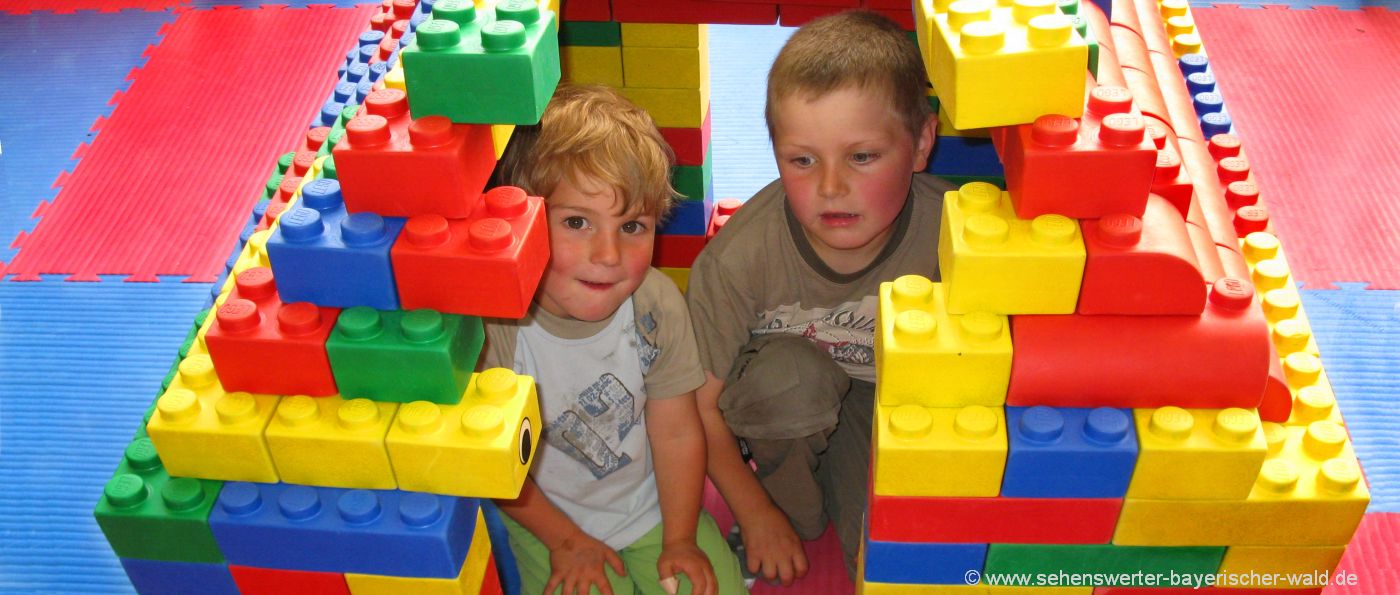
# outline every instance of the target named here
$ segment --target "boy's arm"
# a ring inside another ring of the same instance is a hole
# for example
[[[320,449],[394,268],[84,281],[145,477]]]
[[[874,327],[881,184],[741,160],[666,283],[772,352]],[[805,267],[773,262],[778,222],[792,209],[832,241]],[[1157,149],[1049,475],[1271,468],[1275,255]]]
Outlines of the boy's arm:
[[[512,500],[494,500],[500,510],[535,536],[550,552],[550,579],[544,592],[553,593],[556,587],[563,586],[564,593],[574,593],[576,588],[587,593],[593,585],[606,595],[613,592],[602,565],[607,564],[620,576],[626,576],[625,567],[619,555],[605,544],[585,533],[560,510],[547,500],[532,478],[527,477],[517,498]]]
[[[646,427],[651,447],[662,516],[663,550],[658,566],[662,581],[678,572],[684,572],[692,583],[694,593],[715,593],[716,585],[713,569],[696,542],[696,530],[703,490],[706,452],[704,430],[695,405],[694,391],[673,397],[661,399],[648,399],[646,406]]]

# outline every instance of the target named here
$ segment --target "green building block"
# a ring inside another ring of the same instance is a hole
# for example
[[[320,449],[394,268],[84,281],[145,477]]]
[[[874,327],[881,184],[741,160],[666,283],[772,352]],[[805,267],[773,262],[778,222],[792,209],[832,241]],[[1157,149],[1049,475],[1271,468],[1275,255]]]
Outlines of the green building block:
[[[534,0],[503,0],[493,9],[474,10],[470,0],[441,0],[434,5],[433,18],[419,26],[412,45],[402,52],[411,116],[442,115],[457,123],[530,125],[538,122],[560,79],[558,20],[553,12],[540,9]]]
[[[209,513],[223,485],[221,481],[169,477],[149,439],[141,432],[127,447],[114,475],[107,484],[94,512],[97,522],[118,557],[184,562],[218,563],[225,560],[208,526]]]
[[[295,152],[287,152],[279,157],[277,164],[278,173],[285,175],[287,171],[291,168],[295,158]]]
[[[277,171],[274,171],[265,184],[264,191],[262,197],[264,199],[270,199],[275,195],[277,190],[280,185],[283,178],[283,174]]]
[[[571,46],[621,47],[622,43],[620,23],[612,21],[595,22],[589,21],[560,22],[559,29],[560,45]]]
[[[342,312],[326,345],[333,374],[342,397],[347,399],[360,398],[390,402],[409,402],[423,400],[441,404],[454,404],[460,401],[477,361],[483,342],[483,328],[480,318],[438,312],[426,309],[407,311],[379,311],[366,307],[353,307]]]
[[[333,156],[327,156],[327,158],[323,161],[321,171],[322,177],[329,179],[338,179],[337,170]]]
[[[995,544],[989,546],[983,575],[1025,573],[1118,575],[1139,573],[1158,576],[1156,585],[1139,584],[1134,586],[1169,586],[1168,578],[1172,573],[1200,575],[1215,573],[1220,566],[1226,547],[1185,547],[1119,546],[1108,544],[1076,545]]]
[[[1088,56],[1088,69],[1093,76],[1097,77],[1097,71],[1099,51],[1099,44],[1092,31],[1088,26],[1087,20],[1081,15],[1066,13],[1070,15],[1071,21],[1076,30],[1085,41],[1089,49]]]
[[[1057,0],[1057,7],[1061,13],[1072,16],[1079,14],[1080,4],[1080,0]]]
[[[683,195],[685,200],[703,200],[713,187],[713,166],[712,151],[708,149],[701,165],[674,166],[672,173],[672,184],[676,191]]]

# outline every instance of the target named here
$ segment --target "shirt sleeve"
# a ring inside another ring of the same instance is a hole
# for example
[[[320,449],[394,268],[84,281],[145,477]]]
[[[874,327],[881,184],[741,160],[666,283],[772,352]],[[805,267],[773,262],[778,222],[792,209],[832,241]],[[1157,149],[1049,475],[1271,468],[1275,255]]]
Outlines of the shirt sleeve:
[[[645,383],[648,399],[663,399],[677,396],[693,391],[704,383],[705,377],[698,357],[695,336],[684,298],[671,280],[655,268],[649,270],[648,275],[638,293],[638,300],[634,303],[639,329],[643,335],[657,350],[655,358],[645,373]]]
[[[477,371],[500,367],[513,370],[518,329],[516,321],[486,318],[483,323],[485,337],[481,356],[477,367]]]
[[[749,325],[754,315],[751,298],[743,285],[736,280],[732,273],[712,251],[706,250],[693,263],[686,296],[694,326],[701,365],[718,378],[725,380],[740,350],[750,339]]]

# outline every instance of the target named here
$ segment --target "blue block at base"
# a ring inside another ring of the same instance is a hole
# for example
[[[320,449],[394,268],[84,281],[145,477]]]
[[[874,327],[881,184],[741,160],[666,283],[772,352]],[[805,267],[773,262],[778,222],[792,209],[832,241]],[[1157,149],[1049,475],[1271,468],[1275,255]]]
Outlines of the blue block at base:
[[[523,589],[516,560],[510,547],[508,530],[503,521],[500,511],[491,500],[482,500],[482,511],[492,546],[492,554],[497,572],[504,595],[520,595]]]
[[[689,200],[677,201],[676,205],[665,222],[659,230],[658,235],[680,235],[705,236],[708,230],[710,217],[713,210],[713,198],[708,193],[704,200]]]
[[[977,176],[1004,176],[1004,169],[990,137],[938,136],[926,172],[936,175]]]
[[[240,592],[226,564],[175,562],[122,558],[121,564],[136,592],[145,595],[185,595],[195,593],[202,595],[238,595]]]
[[[261,484],[234,482],[226,484],[210,516],[210,527],[229,564],[281,569],[423,578],[450,578],[458,576],[471,544],[479,503],[477,499],[390,490],[354,490],[283,484]]]
[[[971,571],[982,572],[988,548],[988,544],[902,543],[870,540],[867,533],[864,567],[864,580],[873,582],[907,584],[941,584],[966,585],[966,579]]]
[[[1008,497],[1051,498],[1120,498],[1125,495],[1134,469],[1139,448],[1131,410],[1107,408],[1008,407],[1007,411],[1008,451],[1000,496]]]

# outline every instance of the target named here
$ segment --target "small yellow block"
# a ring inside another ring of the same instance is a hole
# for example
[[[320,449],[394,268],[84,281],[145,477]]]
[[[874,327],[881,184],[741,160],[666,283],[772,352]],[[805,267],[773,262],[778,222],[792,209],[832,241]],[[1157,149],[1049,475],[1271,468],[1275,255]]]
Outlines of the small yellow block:
[[[346,400],[338,395],[314,398],[298,395],[283,398],[265,432],[272,458],[282,480],[289,483],[329,487],[373,489],[395,489],[396,484],[384,440],[398,407],[398,403],[376,402],[365,399]]]
[[[937,136],[951,136],[981,138],[989,138],[991,129],[987,128],[978,128],[967,130],[960,130],[953,126],[951,119],[946,110],[940,106],[938,113],[938,117],[939,125],[937,131]]]
[[[491,126],[491,130],[493,141],[495,155],[498,161],[501,158],[515,129],[515,125],[511,124],[497,124]]]
[[[470,547],[459,574],[454,578],[414,578],[346,573],[345,578],[351,594],[360,595],[475,595],[481,592],[492,551],[484,517],[479,509]]]
[[[1249,494],[1267,453],[1267,444],[1257,411],[1237,408],[1223,409],[1184,409],[1176,407],[1165,407],[1157,409],[1133,409],[1139,443],[1138,459],[1126,494],[1128,498],[1189,500],[1243,499]]]
[[[874,493],[880,495],[903,496],[994,497],[999,494],[1007,451],[1007,438],[1004,409],[979,406],[956,408],[928,408],[915,405],[890,406],[876,405]]]
[[[533,379],[501,367],[473,374],[461,401],[453,406],[420,401],[401,406],[386,441],[399,489],[460,496],[494,498],[517,498],[537,448],[542,425]]]
[[[156,411],[147,426],[147,431],[165,467],[171,476],[234,481],[277,482],[279,478],[264,437],[264,432],[280,397],[242,392],[226,393],[220,384],[211,359],[206,354],[192,354],[179,363],[178,375],[158,401]]]
[[[1345,552],[1346,546],[1303,547],[1245,546],[1232,546],[1226,550],[1219,572],[1228,575],[1272,574],[1277,575],[1311,575],[1334,570]],[[1230,585],[1251,586],[1236,579]],[[1276,584],[1275,587],[1290,586],[1285,584]],[[1301,587],[1325,585],[1297,585]]]
[[[570,46],[560,46],[560,54],[562,81],[583,84],[597,84],[620,88],[624,83],[622,53],[621,47]]]
[[[273,232],[269,229],[253,233],[245,244],[240,255],[226,280],[225,292],[233,287],[236,276],[247,269],[259,267],[270,267],[270,262],[265,245]]]
[[[623,80],[627,87],[658,88],[698,89],[709,79],[707,47],[693,48],[658,48],[648,47],[636,48],[623,45],[622,53]]]
[[[679,48],[698,48],[708,37],[708,26],[704,24],[665,24],[643,23],[621,23],[622,47]]]
[[[1324,420],[1305,427],[1272,425],[1270,450],[1274,452],[1264,464],[1251,491],[1246,499],[1189,501],[1126,499],[1113,541],[1117,545],[1154,545],[1177,546],[1201,545],[1300,546],[1341,546],[1349,542],[1371,498],[1344,427]]]
[[[709,102],[709,86],[707,81],[700,89],[667,89],[628,87],[619,89],[627,98],[649,112],[659,128],[701,128]]]
[[[386,88],[392,88],[406,91],[406,87],[405,72],[402,65],[402,61],[400,59],[384,76],[383,80]]]
[[[1060,215],[1042,215],[1032,220],[1017,219],[1009,195],[988,182],[973,182],[945,194],[938,253],[943,285],[947,292],[947,308],[952,315],[980,311],[998,314],[1066,314],[1075,312],[1086,257],[1084,244],[1078,222]]]
[[[1012,363],[1012,344],[1006,316],[977,312],[961,315],[948,315],[942,285],[916,275],[906,275],[880,285],[875,351],[877,403],[889,406],[912,404],[928,407],[959,407],[969,405],[999,407],[1005,404]]]
[[[1305,426],[1316,421],[1329,421],[1341,425],[1345,425],[1334,394],[1330,387],[1318,384],[1294,391],[1293,404],[1289,418],[1284,425],[1293,426]]]
[[[688,280],[690,273],[690,268],[659,267],[660,271],[668,276],[684,294],[688,286]]]

